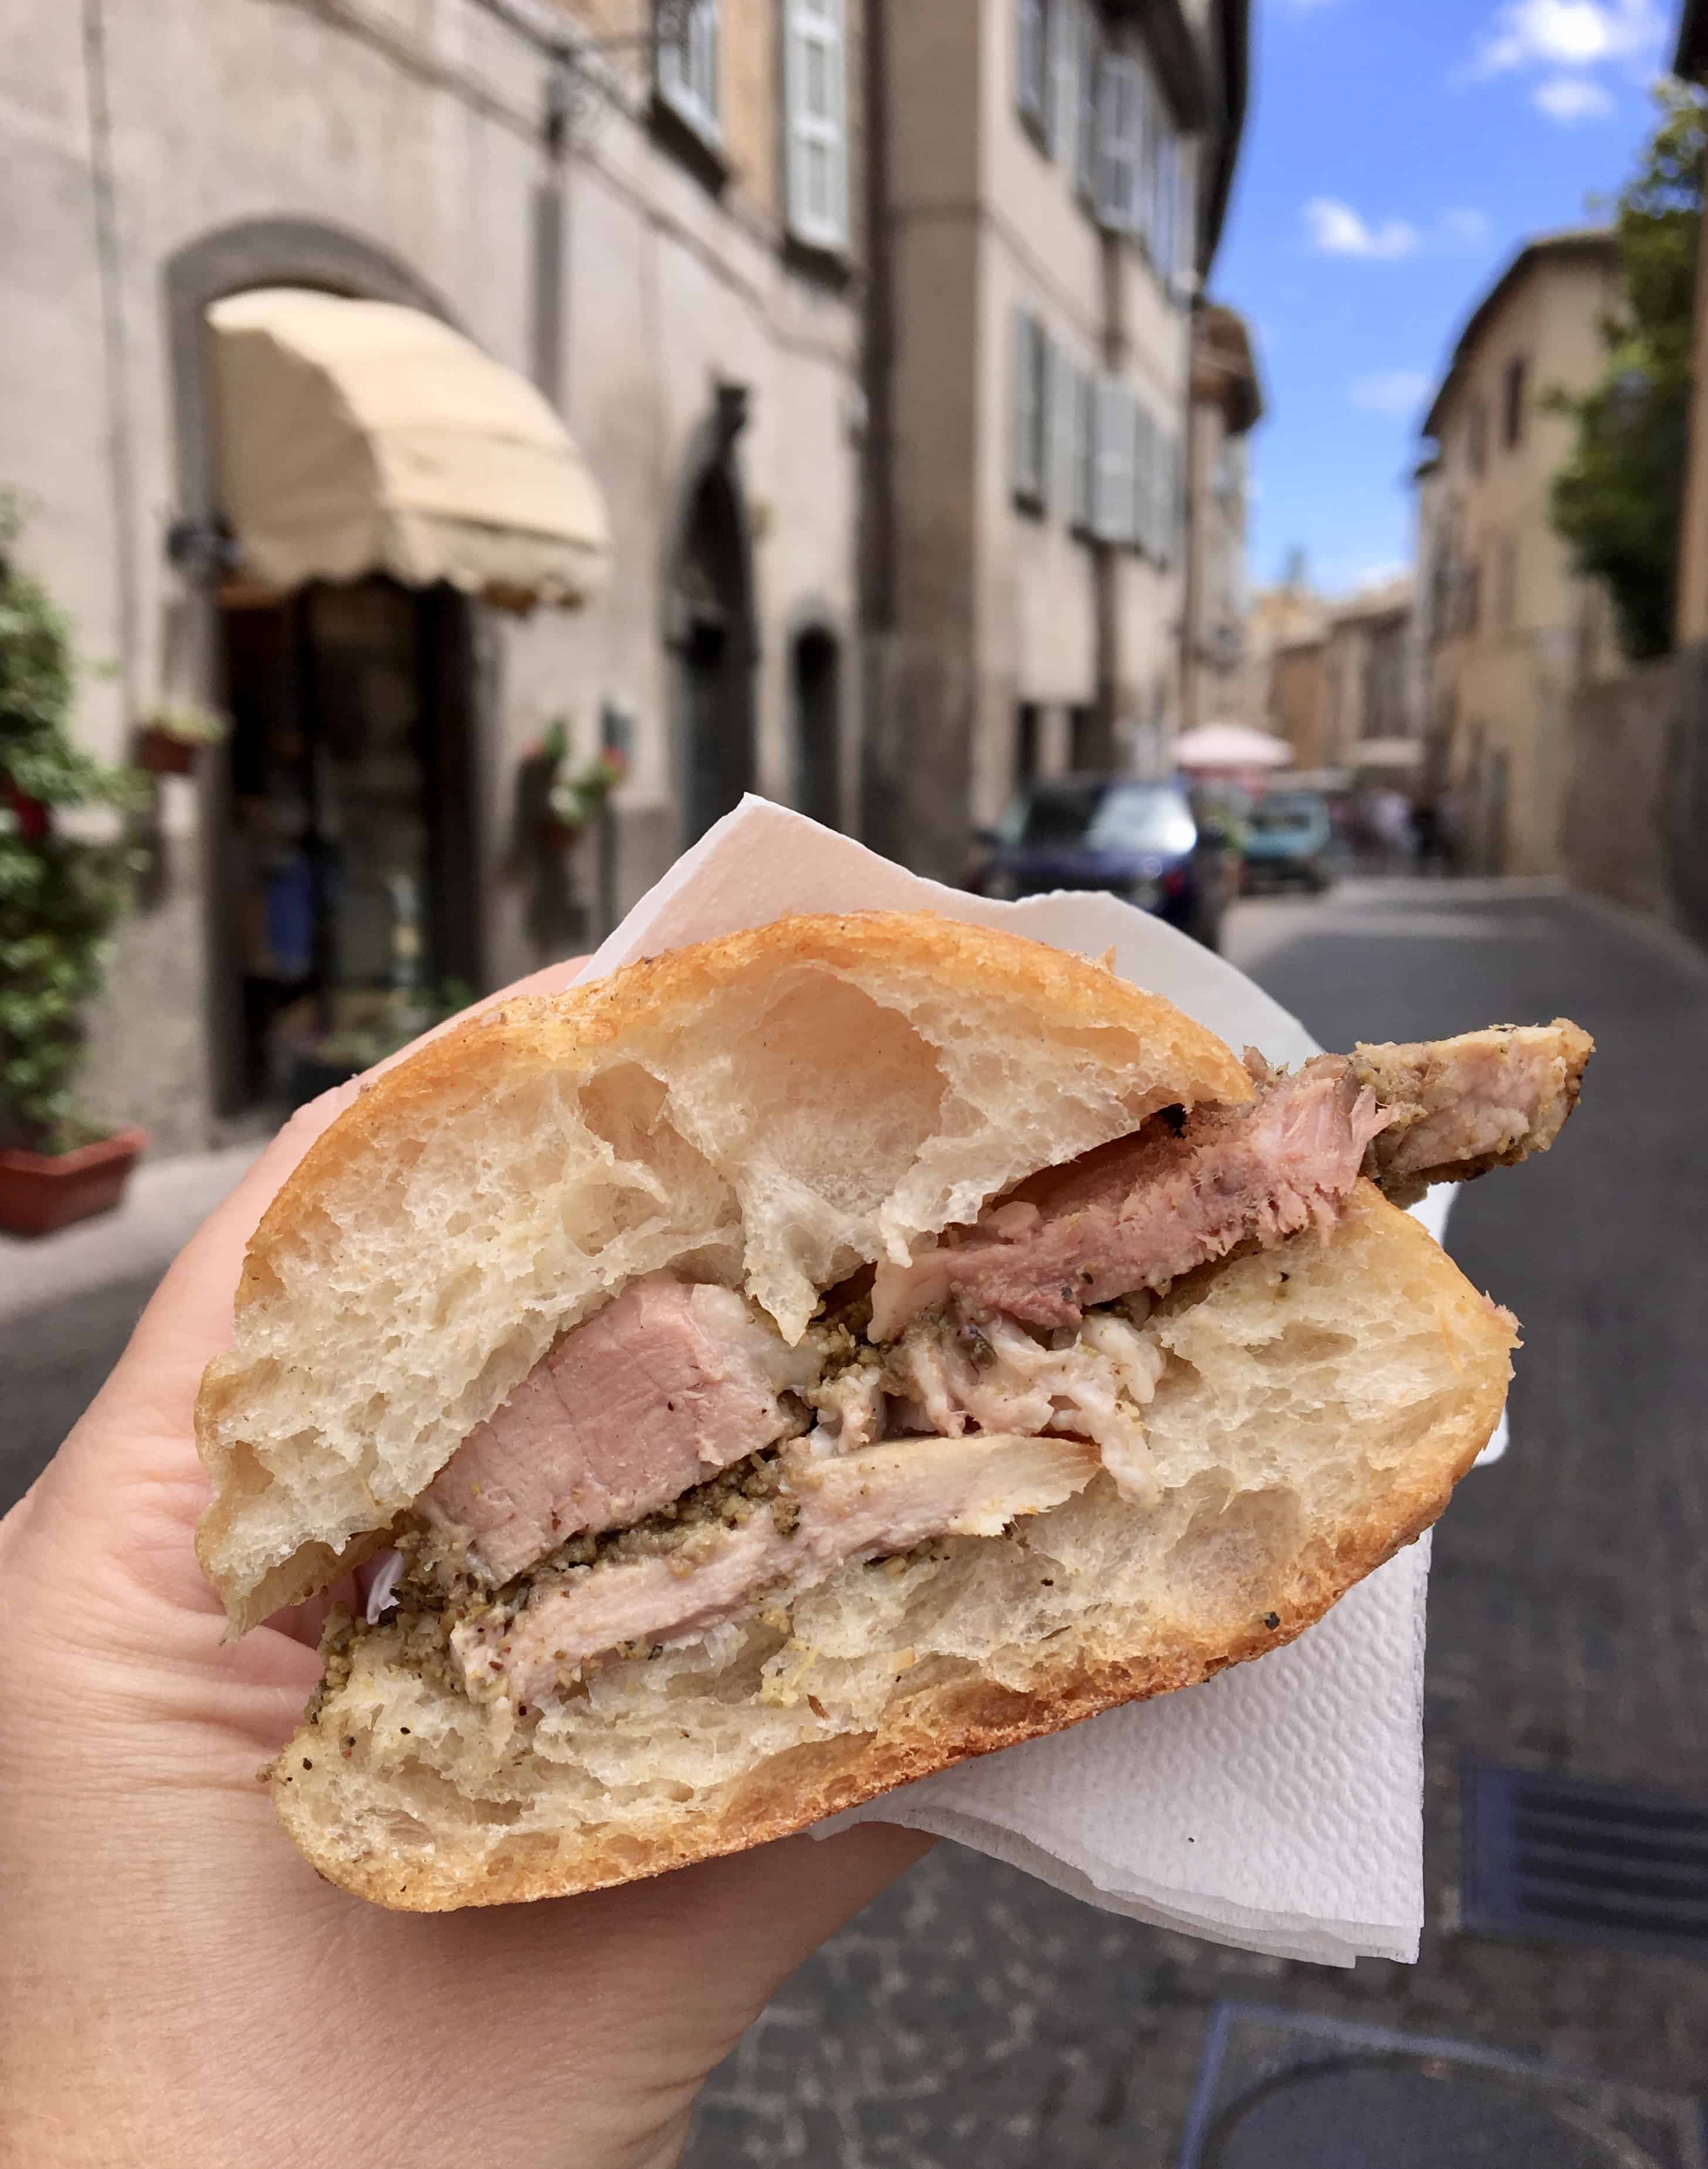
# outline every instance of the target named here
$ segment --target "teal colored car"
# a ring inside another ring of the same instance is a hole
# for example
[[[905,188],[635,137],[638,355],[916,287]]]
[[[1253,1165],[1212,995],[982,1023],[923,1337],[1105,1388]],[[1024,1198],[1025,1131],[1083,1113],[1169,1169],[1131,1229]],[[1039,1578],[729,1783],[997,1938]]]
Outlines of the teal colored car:
[[[1317,792],[1281,791],[1265,795],[1253,807],[1246,819],[1243,850],[1246,888],[1298,885],[1318,893],[1330,884],[1328,858],[1333,835],[1327,802]]]

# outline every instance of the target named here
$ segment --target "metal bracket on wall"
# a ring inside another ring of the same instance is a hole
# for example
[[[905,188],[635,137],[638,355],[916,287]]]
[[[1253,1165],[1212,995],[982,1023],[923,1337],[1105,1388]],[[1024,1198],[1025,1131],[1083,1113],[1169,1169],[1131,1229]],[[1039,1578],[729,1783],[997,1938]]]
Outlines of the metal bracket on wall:
[[[596,116],[602,111],[630,109],[623,91],[605,63],[636,51],[648,54],[655,74],[658,46],[685,36],[695,0],[654,0],[646,29],[632,33],[554,44],[551,48],[554,66],[547,83],[545,132],[547,148],[556,156],[572,141],[585,141]]]

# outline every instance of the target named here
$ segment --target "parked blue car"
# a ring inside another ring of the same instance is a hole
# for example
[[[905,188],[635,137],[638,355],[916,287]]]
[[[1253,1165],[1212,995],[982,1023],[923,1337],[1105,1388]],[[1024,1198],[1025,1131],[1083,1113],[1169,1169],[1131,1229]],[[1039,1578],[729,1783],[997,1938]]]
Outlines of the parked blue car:
[[[1317,893],[1327,888],[1330,880],[1328,857],[1333,838],[1328,803],[1317,792],[1279,791],[1261,797],[1248,817],[1242,844],[1247,888],[1298,883]]]
[[[1008,899],[1056,890],[1107,890],[1166,919],[1212,950],[1219,945],[1222,913],[1237,887],[1238,860],[1224,828],[1210,814],[1200,818],[1184,786],[1093,775],[1072,775],[1031,781],[1017,791],[996,828],[979,834],[982,854],[969,886],[987,896]]]

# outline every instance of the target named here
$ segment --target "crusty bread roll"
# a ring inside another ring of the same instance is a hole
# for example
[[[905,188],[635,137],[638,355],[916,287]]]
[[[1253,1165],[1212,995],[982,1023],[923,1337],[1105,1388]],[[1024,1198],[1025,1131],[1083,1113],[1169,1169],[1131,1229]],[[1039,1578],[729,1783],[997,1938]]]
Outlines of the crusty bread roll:
[[[513,1003],[447,1036],[373,1083],[304,1159],[255,1234],[237,1298],[235,1346],[209,1368],[198,1411],[198,1441],[215,1485],[197,1550],[239,1629],[310,1593],[386,1544],[437,1473],[570,1330],[649,1273],[743,1288],[793,1343],[832,1283],[976,1215],[1023,1178],[1129,1134],[1163,1109],[1250,1100],[1247,1070],[1210,1033],[1098,966],[1031,942],[919,914],[788,919],[633,967],[570,995]],[[806,1592],[780,1591],[697,1637],[593,1665],[577,1691],[532,1709],[467,1695],[403,1615],[335,1633],[312,1713],[274,1766],[274,1799],[290,1836],[332,1880],[386,1905],[425,1911],[586,1889],[761,1841],[955,1761],[1194,1681],[1290,1639],[1436,1516],[1496,1423],[1508,1377],[1512,1321],[1474,1291],[1423,1230],[1362,1181],[1336,1224],[1202,1267],[1169,1290],[1147,1323],[1160,1375],[1143,1420],[1159,1492],[1136,1504],[1101,1469],[1064,1501],[992,1535],[950,1535],[894,1558],[846,1564]]]

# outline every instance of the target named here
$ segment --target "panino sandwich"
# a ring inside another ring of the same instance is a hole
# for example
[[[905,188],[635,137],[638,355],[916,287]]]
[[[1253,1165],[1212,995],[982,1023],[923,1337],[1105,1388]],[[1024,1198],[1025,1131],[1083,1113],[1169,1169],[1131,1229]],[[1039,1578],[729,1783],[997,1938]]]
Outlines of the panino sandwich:
[[[1567,1021],[1323,1057],[1277,1074],[1101,966],[1034,942],[918,913],[792,917],[635,965],[569,994],[510,1002],[450,1032],[372,1083],[304,1158],[253,1237],[237,1298],[234,1346],[207,1369],[198,1438],[214,1486],[197,1550],[239,1631],[359,1568],[360,1608],[333,1614],[322,1683],[270,1779],[285,1830],[331,1880],[386,1905],[428,1911],[593,1889],[767,1840],[955,1761],[1195,1681],[1290,1639],[1437,1516],[1498,1419],[1517,1331],[1398,1204],[1548,1146],[1573,1106],[1591,1042]]]

